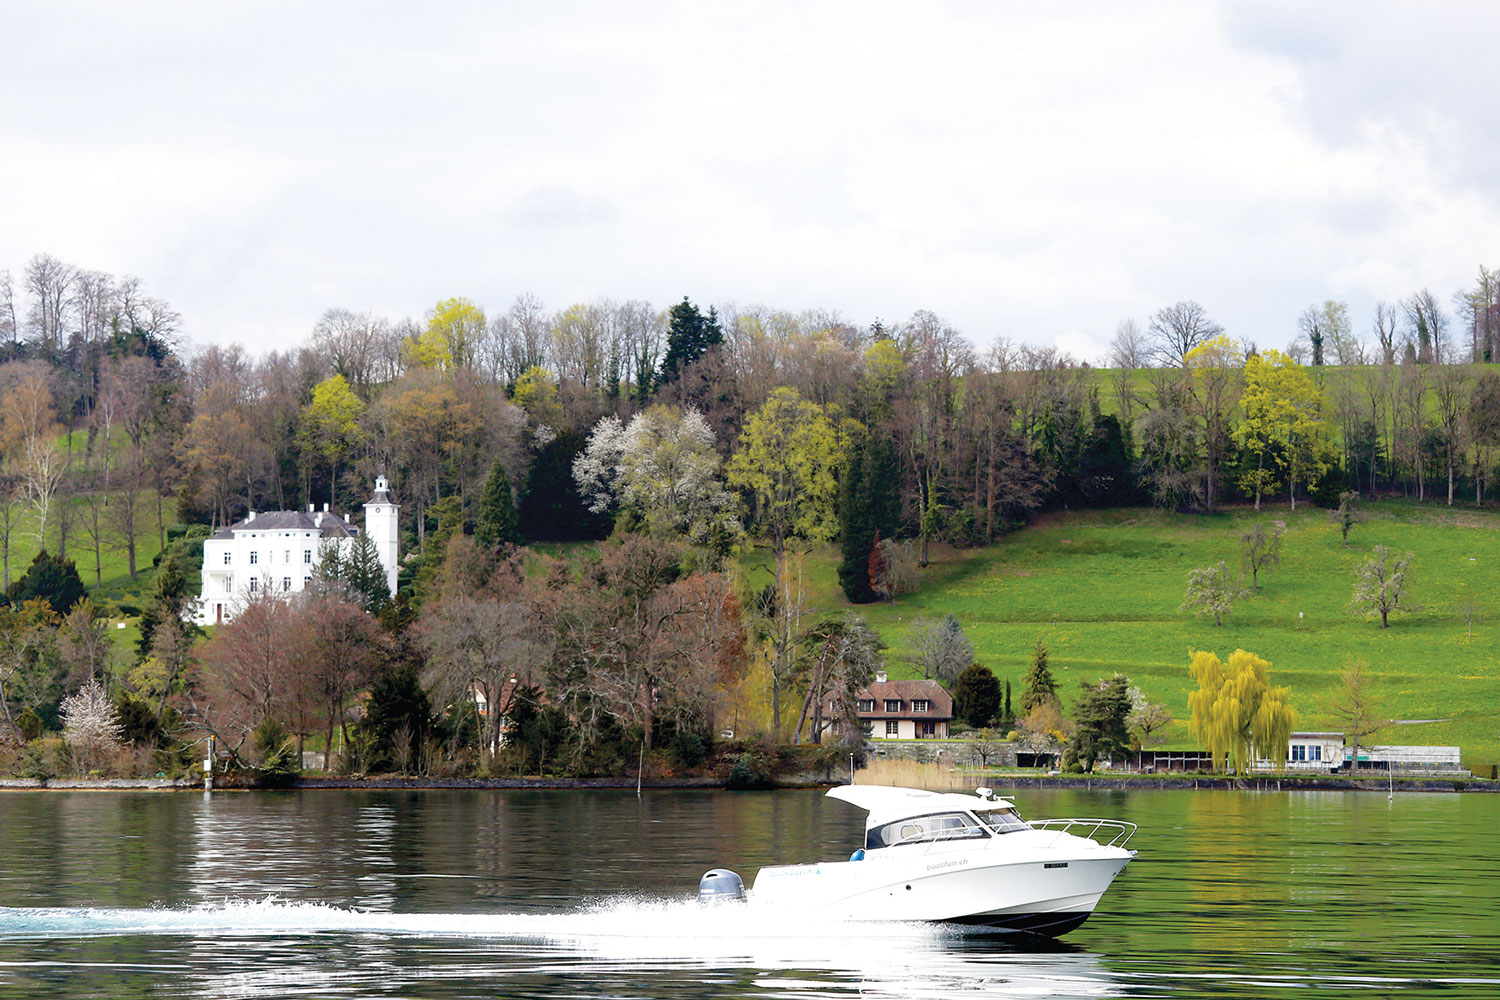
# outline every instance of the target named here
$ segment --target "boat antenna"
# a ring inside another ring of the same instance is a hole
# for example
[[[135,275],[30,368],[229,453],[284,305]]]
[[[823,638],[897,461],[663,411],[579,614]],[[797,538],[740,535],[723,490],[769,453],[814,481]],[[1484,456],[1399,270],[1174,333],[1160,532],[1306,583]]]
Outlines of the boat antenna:
[[[854,753],[849,753],[850,765],[850,786],[855,783],[854,773],[855,767]]]

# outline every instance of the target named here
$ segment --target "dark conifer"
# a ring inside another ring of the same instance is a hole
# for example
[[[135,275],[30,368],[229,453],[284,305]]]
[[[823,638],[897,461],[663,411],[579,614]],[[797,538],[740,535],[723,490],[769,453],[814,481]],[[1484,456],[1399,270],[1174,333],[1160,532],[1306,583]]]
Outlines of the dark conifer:
[[[1039,638],[1035,646],[1031,665],[1026,678],[1026,689],[1021,700],[1019,712],[1023,718],[1038,706],[1050,703],[1060,708],[1060,700],[1056,694],[1057,684],[1048,667],[1048,651]]]
[[[492,467],[479,501],[474,535],[476,545],[483,551],[494,551],[499,545],[519,543],[518,517],[509,480],[501,463],[497,460]]]
[[[711,308],[706,316],[686,297],[670,309],[667,349],[657,373],[657,386],[667,385],[678,380],[686,368],[701,358],[712,348],[722,343],[723,339],[716,312]]]

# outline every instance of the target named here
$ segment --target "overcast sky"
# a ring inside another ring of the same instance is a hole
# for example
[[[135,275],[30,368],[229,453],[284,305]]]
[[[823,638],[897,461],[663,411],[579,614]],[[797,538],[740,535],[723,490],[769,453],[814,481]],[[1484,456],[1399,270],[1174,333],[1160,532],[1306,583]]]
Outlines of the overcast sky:
[[[1237,337],[1284,346],[1303,307],[1329,297],[1349,301],[1358,332],[1367,333],[1372,305],[1429,287],[1443,300],[1497,262],[1500,7],[1491,3],[797,3],[260,3],[6,3],[0,71],[0,266],[17,275],[40,250],[85,268],[137,275],[181,312],[194,342],[239,342],[256,352],[299,344],[329,306],[418,317],[438,299],[464,294],[495,314],[529,291],[551,308],[602,297],[832,310],[861,325],[930,308],[983,346],[999,336],[1096,357],[1121,321],[1191,297]]]

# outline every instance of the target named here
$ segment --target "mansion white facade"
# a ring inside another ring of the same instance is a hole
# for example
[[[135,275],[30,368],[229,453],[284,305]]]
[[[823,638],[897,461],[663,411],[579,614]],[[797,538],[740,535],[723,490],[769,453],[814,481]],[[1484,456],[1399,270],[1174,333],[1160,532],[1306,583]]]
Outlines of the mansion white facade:
[[[346,557],[360,537],[361,529],[329,510],[315,511],[311,503],[307,512],[291,511],[249,512],[244,520],[234,523],[205,540],[200,596],[194,621],[203,626],[229,621],[245,602],[264,592],[288,596],[309,586],[327,547]],[[365,532],[373,542],[392,594],[396,593],[398,549],[398,505],[390,498],[386,476],[376,477],[374,494],[365,505]]]

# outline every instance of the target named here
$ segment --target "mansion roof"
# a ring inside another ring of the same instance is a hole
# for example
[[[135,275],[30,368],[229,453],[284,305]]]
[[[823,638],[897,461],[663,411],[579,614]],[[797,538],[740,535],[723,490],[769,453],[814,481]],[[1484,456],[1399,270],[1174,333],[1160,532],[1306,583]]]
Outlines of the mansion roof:
[[[225,540],[231,540],[237,532],[252,531],[294,531],[313,532],[324,538],[350,538],[359,536],[359,529],[332,512],[310,513],[299,511],[268,511],[260,513],[253,513],[248,517],[216,532],[211,538]]]

